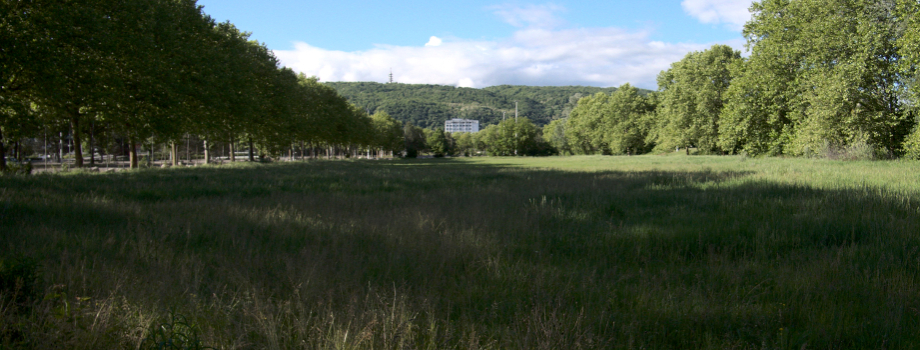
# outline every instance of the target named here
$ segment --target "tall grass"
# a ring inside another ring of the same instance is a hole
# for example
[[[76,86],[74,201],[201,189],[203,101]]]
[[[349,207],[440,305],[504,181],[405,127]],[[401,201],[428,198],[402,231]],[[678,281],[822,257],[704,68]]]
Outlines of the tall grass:
[[[0,289],[0,348],[137,348],[156,343],[178,316],[198,345],[224,349],[362,349],[797,348],[917,348],[920,341],[920,164],[908,162],[841,162],[824,160],[641,156],[634,157],[501,158],[387,161],[338,161],[162,169],[113,174],[74,174],[0,178],[0,260],[36,262],[35,284],[33,298],[14,298],[14,287]]]

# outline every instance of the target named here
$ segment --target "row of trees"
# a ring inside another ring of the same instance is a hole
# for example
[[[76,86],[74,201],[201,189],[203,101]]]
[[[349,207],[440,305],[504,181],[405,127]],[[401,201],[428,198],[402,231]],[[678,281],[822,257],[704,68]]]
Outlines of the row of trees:
[[[497,124],[487,126],[482,130],[476,133],[459,132],[455,133],[445,133],[443,128],[431,129],[422,129],[407,122],[404,129],[406,156],[415,157],[421,152],[428,152],[437,157],[452,155],[472,156],[477,155],[508,156],[543,156],[556,154],[557,150],[543,139],[541,129],[534,124],[529,118],[508,118]]]
[[[255,150],[268,154],[276,154],[295,145],[317,147],[393,149],[392,142],[381,135],[393,130],[395,121],[382,115],[372,118],[349,103],[332,88],[285,68],[281,68],[272,52],[229,23],[217,23],[203,13],[195,0],[84,0],[78,1],[23,0],[0,2],[0,155],[6,154],[6,148],[21,139],[64,134],[72,138],[75,167],[84,166],[84,153],[105,149],[100,144],[116,139],[128,144],[131,167],[137,167],[137,145],[169,144],[175,154],[176,143],[190,133],[205,140],[205,150],[219,141],[228,144],[248,143],[250,160]],[[6,169],[6,158],[0,156],[0,169]]]
[[[920,134],[917,130],[916,102],[920,92],[916,71],[920,61],[920,3],[912,0],[768,0],[753,3],[753,18],[744,28],[751,56],[744,58],[730,47],[717,45],[706,51],[691,53],[658,76],[659,90],[651,94],[626,84],[609,93],[602,92],[579,99],[576,107],[539,129],[529,118],[509,118],[473,134],[448,135],[441,131],[400,123],[379,107],[371,117],[368,109],[353,106],[332,87],[282,67],[269,50],[229,23],[214,23],[193,0],[84,0],[80,1],[25,0],[0,2],[0,150],[24,138],[68,134],[72,139],[75,166],[83,166],[86,148],[94,155],[106,141],[127,145],[132,168],[137,166],[137,146],[169,145],[175,162],[178,142],[190,134],[204,140],[205,159],[212,144],[230,145],[229,155],[233,161],[233,145],[248,144],[250,161],[256,152],[273,155],[296,149],[316,149],[415,154],[423,150],[436,154],[542,155],[555,153],[602,154],[634,154],[683,148],[716,154],[732,153],[806,155],[823,154],[836,150],[863,149],[882,155],[920,158]],[[514,87],[498,87],[493,96],[507,105],[511,98],[501,95]],[[470,89],[453,89],[461,97],[480,93]],[[408,87],[377,84],[405,92]],[[0,169],[6,168],[5,157],[0,157]]]
[[[644,96],[631,86],[625,85],[612,94],[599,94],[581,99],[569,118],[553,121],[544,128],[544,137],[561,151],[581,153],[634,154],[656,149],[665,150],[694,147],[706,153],[729,153],[805,155],[822,155],[855,149],[886,156],[920,157],[920,133],[917,129],[916,104],[920,91],[916,73],[920,57],[920,3],[912,0],[765,0],[752,4],[753,18],[743,29],[751,55],[746,59],[730,47],[717,45],[706,51],[691,53],[658,76],[658,92]]]

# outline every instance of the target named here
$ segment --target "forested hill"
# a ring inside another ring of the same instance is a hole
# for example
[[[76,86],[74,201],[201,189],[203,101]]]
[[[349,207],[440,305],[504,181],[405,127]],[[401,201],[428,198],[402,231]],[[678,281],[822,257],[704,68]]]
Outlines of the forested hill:
[[[535,124],[541,126],[554,119],[565,117],[574,106],[579,98],[600,92],[611,93],[617,89],[580,86],[543,87],[503,85],[479,89],[437,85],[361,82],[330,82],[325,84],[332,87],[354,104],[372,114],[379,110],[385,111],[397,120],[426,128],[442,127],[447,119],[458,118],[480,120],[480,127],[501,122],[503,112],[509,117],[514,117],[515,101],[518,101],[519,115],[530,118]]]

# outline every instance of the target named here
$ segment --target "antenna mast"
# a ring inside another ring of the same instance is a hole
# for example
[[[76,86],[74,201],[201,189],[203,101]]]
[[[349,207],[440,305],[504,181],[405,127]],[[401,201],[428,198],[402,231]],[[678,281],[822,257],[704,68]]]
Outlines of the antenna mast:
[[[389,78],[389,83],[393,83],[394,81],[393,82],[393,77],[392,68],[390,69]]]

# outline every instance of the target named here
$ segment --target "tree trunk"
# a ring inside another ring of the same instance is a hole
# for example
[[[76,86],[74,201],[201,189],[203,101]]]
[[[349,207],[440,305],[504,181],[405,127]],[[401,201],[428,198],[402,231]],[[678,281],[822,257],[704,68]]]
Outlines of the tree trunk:
[[[106,155],[104,149],[100,149],[100,151],[101,161],[105,163],[106,167],[108,166],[108,163],[106,159]],[[47,146],[46,147],[47,149]]]
[[[209,150],[210,150],[210,146],[207,140],[203,140],[204,156],[204,164],[209,164],[210,162],[210,155],[211,157]]]
[[[137,151],[135,142],[133,137],[129,137],[128,141],[129,161],[129,168],[133,169],[137,169],[138,167]]]
[[[230,162],[236,162],[235,157],[234,140],[231,135],[229,142],[229,158]]]
[[[251,162],[255,162],[254,151],[254,143],[252,137],[250,137],[248,138],[249,148],[249,161]]]
[[[171,165],[174,166],[178,166],[178,147],[174,141],[170,141],[170,157]]]
[[[60,162],[63,167],[64,159],[64,146],[63,133],[59,131],[59,142],[58,146],[59,148],[57,154],[58,152],[58,158],[59,164]]]
[[[690,156],[688,155],[690,155],[690,150],[689,152],[690,147],[688,145],[685,149],[686,155]]]
[[[95,146],[94,141],[95,143],[94,136],[94,126],[95,125],[91,124],[90,141],[89,147],[90,157],[90,167],[95,167]]]
[[[79,122],[79,113],[71,113],[71,123],[73,142],[75,156],[74,159],[74,167],[79,168],[83,168],[83,163],[82,146],[80,141]]]
[[[7,170],[6,155],[6,151],[4,145],[3,139],[2,130],[0,130],[0,172],[3,172]]]

